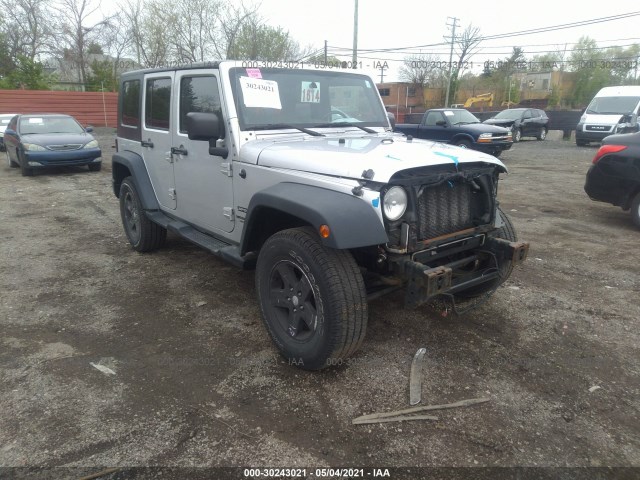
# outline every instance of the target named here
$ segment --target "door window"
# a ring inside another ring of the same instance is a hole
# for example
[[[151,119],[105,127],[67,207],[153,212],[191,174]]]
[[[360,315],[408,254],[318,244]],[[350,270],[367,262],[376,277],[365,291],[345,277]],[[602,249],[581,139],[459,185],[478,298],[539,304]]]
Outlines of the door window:
[[[128,126],[138,127],[140,123],[140,80],[134,80],[132,81],[127,81],[123,82],[121,95],[122,99],[122,111],[121,124]]]
[[[186,115],[191,112],[214,113],[221,116],[221,104],[217,81],[214,76],[186,76],[181,79],[180,86],[180,105],[179,128],[180,133],[186,133]]]
[[[152,128],[162,130],[169,130],[171,90],[171,78],[155,78],[147,80],[145,115],[145,124],[147,128]]]
[[[442,114],[439,112],[429,112],[425,120],[425,125],[428,126],[435,126],[438,121],[442,120]]]

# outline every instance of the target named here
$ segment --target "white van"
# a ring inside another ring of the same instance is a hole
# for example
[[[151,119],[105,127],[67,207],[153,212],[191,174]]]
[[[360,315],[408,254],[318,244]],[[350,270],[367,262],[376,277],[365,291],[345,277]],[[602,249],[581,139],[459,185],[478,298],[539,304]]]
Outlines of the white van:
[[[639,131],[638,118],[640,111],[640,86],[614,86],[602,88],[594,97],[581,117],[576,129],[576,142],[578,146],[585,145],[591,142],[599,142],[608,135],[619,133],[631,133]]]

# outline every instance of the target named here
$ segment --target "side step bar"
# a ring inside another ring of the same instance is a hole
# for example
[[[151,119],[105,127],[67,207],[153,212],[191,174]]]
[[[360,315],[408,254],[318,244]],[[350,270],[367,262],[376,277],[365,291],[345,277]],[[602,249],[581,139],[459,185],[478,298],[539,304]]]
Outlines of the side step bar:
[[[217,238],[212,235],[202,232],[187,224],[178,220],[173,219],[165,214],[157,210],[155,211],[145,211],[145,213],[150,220],[160,225],[219,257],[239,268],[246,269],[251,269],[255,268],[257,258],[254,253],[250,253],[244,256],[240,256],[238,246],[226,242]]]

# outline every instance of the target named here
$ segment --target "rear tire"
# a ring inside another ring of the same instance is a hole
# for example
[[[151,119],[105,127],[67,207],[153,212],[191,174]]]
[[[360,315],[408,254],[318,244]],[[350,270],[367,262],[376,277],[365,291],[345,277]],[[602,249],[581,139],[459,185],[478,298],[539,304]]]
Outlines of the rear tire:
[[[493,281],[487,282],[475,287],[456,294],[456,298],[464,299],[468,299],[477,297],[494,290],[508,279],[514,269],[512,260],[503,260],[498,265],[499,277]],[[510,219],[502,209],[498,208],[503,224],[500,228],[488,234],[489,236],[504,239],[510,242],[517,242],[517,233]]]
[[[263,321],[280,354],[289,360],[291,364],[307,370],[317,370],[330,366],[343,364],[343,360],[355,353],[365,337],[367,322],[367,298],[362,275],[350,252],[324,247],[315,231],[308,227],[280,231],[269,238],[259,252],[256,270],[256,285]]]
[[[638,192],[634,198],[631,205],[631,208],[630,212],[632,217],[633,222],[636,226],[640,228],[640,192]]]
[[[122,221],[125,232],[129,241],[135,250],[139,252],[147,252],[155,250],[161,247],[166,241],[167,230],[163,227],[153,222],[147,218],[144,212],[135,183],[131,177],[126,177],[122,182],[120,189],[120,208]]]
[[[536,137],[538,141],[543,141],[545,140],[547,135],[547,131],[545,128],[541,128],[540,131]]]

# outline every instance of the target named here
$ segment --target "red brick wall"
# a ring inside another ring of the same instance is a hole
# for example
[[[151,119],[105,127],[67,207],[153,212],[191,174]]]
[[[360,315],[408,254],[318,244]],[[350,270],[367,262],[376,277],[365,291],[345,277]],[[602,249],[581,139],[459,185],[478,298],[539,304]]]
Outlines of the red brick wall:
[[[0,90],[0,113],[62,113],[72,115],[84,126],[91,125],[97,127],[105,126],[116,127],[117,109],[117,93],[111,92],[79,92],[57,91],[15,90]]]

